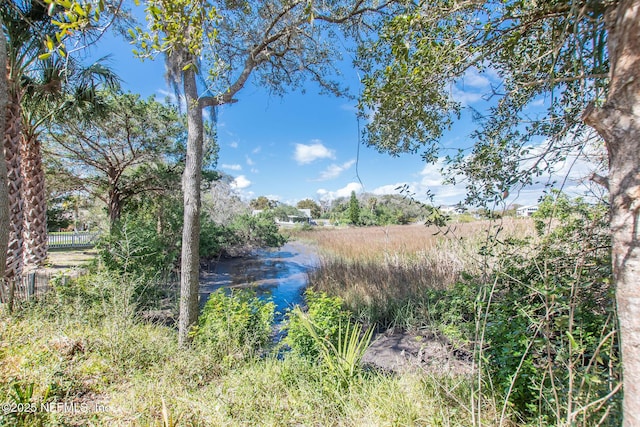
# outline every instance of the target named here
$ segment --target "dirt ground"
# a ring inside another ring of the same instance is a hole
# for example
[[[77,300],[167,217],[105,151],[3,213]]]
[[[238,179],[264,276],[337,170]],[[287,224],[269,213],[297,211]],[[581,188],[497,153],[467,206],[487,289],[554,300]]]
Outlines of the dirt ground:
[[[452,374],[464,375],[472,373],[472,354],[464,350],[456,348],[444,338],[425,332],[387,331],[374,337],[362,360],[364,365],[390,372],[399,372],[415,370],[421,370],[435,375]]]
[[[96,249],[70,249],[66,250],[49,250],[46,268],[47,272],[56,273],[81,268],[95,258],[97,254]]]

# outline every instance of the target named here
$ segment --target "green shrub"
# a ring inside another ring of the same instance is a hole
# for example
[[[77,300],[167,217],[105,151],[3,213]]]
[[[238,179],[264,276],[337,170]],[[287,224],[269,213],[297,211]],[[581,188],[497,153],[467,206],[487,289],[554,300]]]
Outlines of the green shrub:
[[[427,289],[423,304],[426,308],[427,323],[432,328],[438,330],[448,337],[461,341],[471,341],[474,337],[480,287],[474,282],[471,276],[463,274],[463,280],[456,283],[448,289]]]
[[[130,214],[116,224],[109,234],[98,242],[99,256],[103,265],[109,270],[123,274],[130,274],[151,279],[166,276],[171,270],[177,260],[179,252],[179,228],[171,236],[158,233],[156,222],[142,215]]]
[[[234,218],[232,222],[228,225],[220,225],[213,222],[206,217],[202,218],[200,249],[200,256],[204,258],[213,258],[224,252],[233,252],[238,249],[250,249],[258,247],[279,247],[286,243],[287,239],[281,234],[271,215],[264,213],[256,216],[250,215],[240,215]]]
[[[530,254],[526,254],[527,244],[512,241],[510,249],[503,254],[501,267],[496,270],[482,307],[485,319],[483,356],[490,362],[486,367],[496,391],[505,398],[505,407],[511,407],[522,416],[539,420],[544,424],[593,425],[604,416],[603,425],[619,425],[619,396],[615,395],[621,379],[614,297],[611,282],[610,242],[606,227],[606,210],[576,201],[571,206],[571,215],[561,216],[562,223],[547,234],[540,236],[540,242]],[[589,405],[601,399],[601,403]]]
[[[347,312],[342,310],[342,300],[338,297],[331,297],[323,292],[315,292],[308,288],[305,293],[305,299],[308,307],[307,312],[308,319],[313,323],[318,335],[326,339],[333,345],[337,347],[339,339],[340,327],[341,323],[348,323],[350,315]],[[292,351],[303,357],[315,360],[320,356],[321,350],[316,340],[305,325],[304,321],[300,317],[290,312],[288,317],[288,321],[286,326],[287,336],[284,342],[291,347]]]
[[[305,329],[313,341],[315,346],[318,350],[322,361],[330,377],[335,380],[339,388],[343,389],[349,387],[354,379],[360,374],[361,370],[360,362],[370,344],[374,329],[370,327],[364,331],[361,324],[352,324],[348,319],[340,322],[337,331],[337,344],[334,344],[330,338],[322,335],[323,331],[310,319],[310,315],[303,312],[297,305],[291,313],[292,318]]]
[[[268,344],[271,338],[275,307],[273,302],[259,299],[254,292],[247,290],[232,290],[228,295],[223,288],[210,295],[199,321],[199,326],[194,330],[195,340],[198,344],[207,346],[219,354],[221,358],[230,361],[235,358],[244,359],[253,355]]]

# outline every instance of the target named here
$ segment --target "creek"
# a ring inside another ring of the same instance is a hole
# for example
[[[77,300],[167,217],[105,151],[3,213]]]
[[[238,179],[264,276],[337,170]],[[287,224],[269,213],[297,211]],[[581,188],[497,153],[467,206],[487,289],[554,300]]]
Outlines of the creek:
[[[303,302],[303,293],[308,281],[308,273],[319,265],[319,258],[314,248],[301,242],[292,241],[279,248],[258,249],[250,256],[238,258],[223,259],[211,264],[209,271],[201,271],[200,284],[200,303],[203,308],[211,293],[221,288],[248,288],[256,290],[259,296],[270,297],[276,306],[276,323],[280,323],[287,309]]]

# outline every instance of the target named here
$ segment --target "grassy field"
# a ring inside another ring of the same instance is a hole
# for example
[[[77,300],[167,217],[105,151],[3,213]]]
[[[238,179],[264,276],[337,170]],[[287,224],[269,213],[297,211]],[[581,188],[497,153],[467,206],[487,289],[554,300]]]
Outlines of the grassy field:
[[[58,285],[44,298],[19,305],[11,316],[3,313],[0,319],[0,402],[8,404],[0,415],[0,425],[128,425],[137,426],[160,425],[228,426],[260,425],[282,426],[291,425],[334,425],[355,426],[438,425],[467,426],[477,424],[480,418],[495,419],[495,410],[491,403],[474,404],[472,381],[469,377],[415,370],[392,375],[374,370],[360,370],[346,383],[336,379],[327,366],[290,354],[282,359],[277,348],[265,348],[255,354],[226,350],[226,357],[218,357],[219,350],[198,343],[187,349],[178,349],[176,329],[143,321],[136,308],[135,292],[139,285],[136,280],[104,272],[87,276],[64,286]],[[404,248],[399,260],[409,253],[408,245],[396,239],[396,229],[378,230],[387,249],[386,259],[391,260],[397,248],[388,244],[392,240]],[[52,253],[51,264],[66,265],[83,261],[85,254]],[[412,264],[419,265],[422,257],[412,248]],[[398,230],[411,237],[420,228],[409,228]],[[431,250],[444,246],[434,241]],[[369,256],[372,261],[380,258],[372,252]]]

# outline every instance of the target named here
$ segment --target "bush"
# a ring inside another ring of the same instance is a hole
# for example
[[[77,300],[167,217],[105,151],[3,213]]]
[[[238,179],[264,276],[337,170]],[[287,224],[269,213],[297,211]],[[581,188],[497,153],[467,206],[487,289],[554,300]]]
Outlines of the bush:
[[[549,424],[592,425],[603,417],[607,420],[600,425],[619,425],[619,398],[616,394],[621,380],[614,298],[611,283],[610,242],[606,227],[606,209],[595,207],[577,201],[570,205],[571,214],[561,217],[563,222],[541,238],[531,254],[525,254],[526,242],[511,241],[510,251],[503,254],[501,267],[497,269],[482,307],[486,322],[484,355],[490,363],[486,368],[492,383],[508,405],[522,416],[534,418]],[[601,399],[601,404],[588,405]]]
[[[131,274],[152,279],[167,275],[171,271],[177,260],[180,249],[179,244],[179,233],[177,229],[173,235],[158,234],[156,221],[141,215],[130,214],[115,225],[110,234],[104,237],[98,244],[100,260],[108,270],[116,271],[122,274]]]
[[[335,346],[338,346],[338,342],[340,329],[340,325],[349,321],[349,314],[342,310],[342,300],[338,297],[331,297],[323,292],[315,292],[308,288],[305,294],[305,299],[308,307],[307,311],[308,319],[314,324],[319,336],[325,338]],[[316,360],[320,355],[320,349],[316,340],[305,325],[300,317],[290,312],[288,316],[288,321],[285,327],[288,334],[284,342],[291,347],[293,352],[305,358]]]
[[[201,230],[200,251],[200,256],[204,258],[212,258],[226,252],[232,254],[247,252],[257,247],[279,247],[286,243],[286,238],[280,232],[272,217],[268,214],[253,215],[239,215],[228,225],[224,226],[214,223],[207,218],[203,218]]]
[[[268,344],[271,338],[275,307],[273,302],[259,299],[254,292],[247,290],[233,290],[227,294],[223,288],[210,295],[199,320],[199,324],[194,333],[196,343],[209,347],[223,359],[230,362],[233,358],[245,359],[254,355]]]

